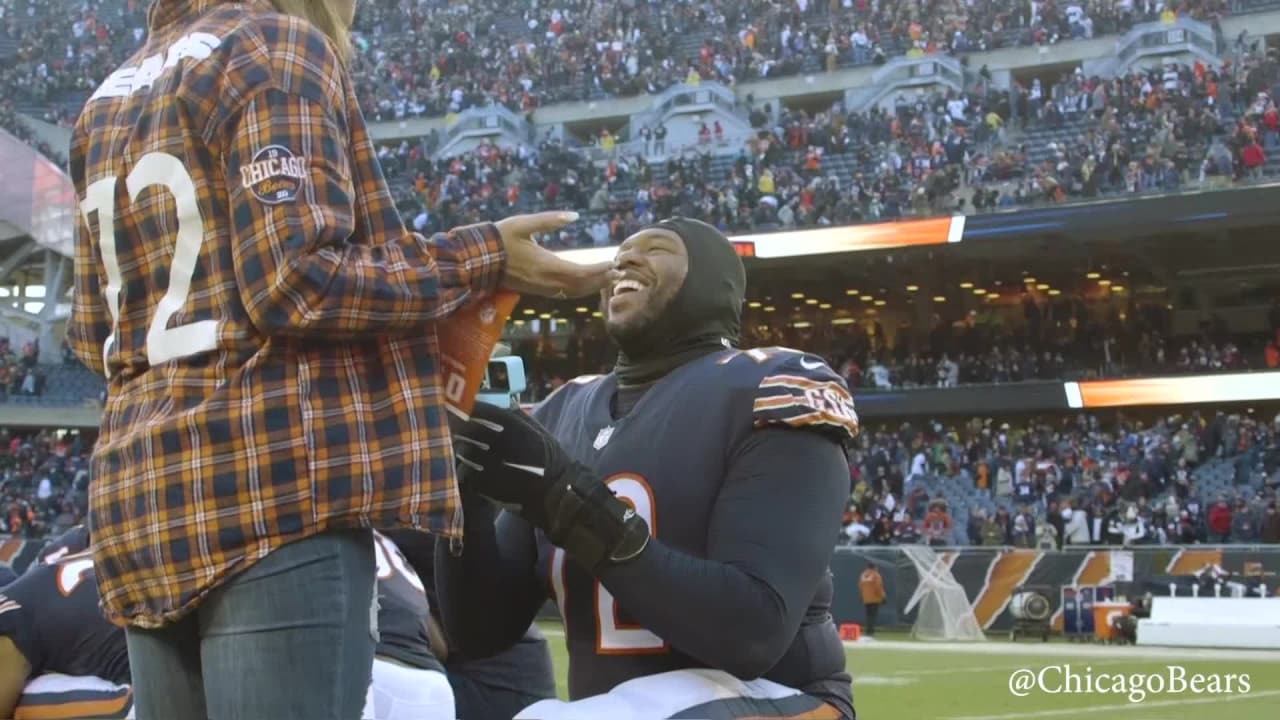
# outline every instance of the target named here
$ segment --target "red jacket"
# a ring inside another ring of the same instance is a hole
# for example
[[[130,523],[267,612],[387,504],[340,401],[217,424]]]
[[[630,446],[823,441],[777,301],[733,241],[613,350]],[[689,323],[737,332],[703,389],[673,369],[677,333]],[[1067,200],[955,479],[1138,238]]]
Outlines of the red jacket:
[[[1255,143],[1250,143],[1241,150],[1241,158],[1245,166],[1251,168],[1264,164],[1265,160],[1265,155],[1261,147]]]
[[[1208,517],[1208,527],[1211,532],[1218,534],[1227,534],[1231,531],[1232,513],[1229,507],[1221,504],[1216,504],[1209,510]]]

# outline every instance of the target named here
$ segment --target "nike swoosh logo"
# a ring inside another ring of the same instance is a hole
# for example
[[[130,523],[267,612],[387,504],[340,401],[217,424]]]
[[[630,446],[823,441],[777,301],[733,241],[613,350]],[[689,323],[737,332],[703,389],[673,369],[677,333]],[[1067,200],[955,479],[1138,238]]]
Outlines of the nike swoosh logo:
[[[815,370],[823,367],[825,363],[821,361],[813,362],[802,358],[800,361],[801,366],[805,369],[810,370]]]
[[[545,472],[545,468],[527,465],[512,463],[504,461],[504,465],[508,467],[530,473],[540,477],[544,476]]]

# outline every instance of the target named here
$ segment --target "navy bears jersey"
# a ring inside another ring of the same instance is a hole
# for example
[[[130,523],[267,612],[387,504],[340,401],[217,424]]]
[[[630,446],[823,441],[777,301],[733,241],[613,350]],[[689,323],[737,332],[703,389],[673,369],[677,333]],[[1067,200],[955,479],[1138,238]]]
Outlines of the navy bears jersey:
[[[375,651],[378,656],[390,658],[412,667],[443,672],[444,668],[431,651],[426,622],[429,614],[429,604],[423,583],[394,542],[382,534],[374,532],[377,564],[378,620],[379,641]]]
[[[610,406],[617,389],[616,375],[581,378],[564,385],[533,411],[534,417],[550,430],[573,459],[591,468],[647,521],[653,535],[666,545],[696,557],[709,557],[712,516],[734,460],[756,429],[778,427],[820,433],[842,444],[858,434],[858,419],[845,381],[816,356],[784,348],[721,351],[687,363],[652,385],[626,414],[615,420]],[[673,644],[637,624],[608,590],[539,534],[539,568],[565,622],[570,665],[570,696],[576,698],[606,692],[621,682],[641,676],[705,666],[676,649]],[[831,582],[828,576],[814,587],[798,590],[813,601],[789,652],[766,676],[853,711],[849,677],[844,671],[844,657],[829,611]],[[753,509],[767,523],[769,507]]]
[[[0,592],[0,635],[9,637],[31,666],[32,677],[45,673],[58,673],[76,676],[94,676],[119,684],[130,683],[129,663],[124,630],[106,621],[101,613],[92,557],[82,546],[79,551],[66,551],[63,546],[55,546],[51,553],[40,553],[48,559],[35,561],[25,574]]]

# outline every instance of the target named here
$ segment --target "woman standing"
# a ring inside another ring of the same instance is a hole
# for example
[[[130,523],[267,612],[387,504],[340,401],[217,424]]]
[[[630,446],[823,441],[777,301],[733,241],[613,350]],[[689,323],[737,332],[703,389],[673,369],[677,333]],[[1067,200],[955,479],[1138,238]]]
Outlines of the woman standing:
[[[74,307],[68,334],[79,358],[108,377],[108,394],[93,464],[90,517],[103,610],[126,629],[139,718],[357,718],[364,704],[374,649],[374,555],[370,527],[411,527],[450,536],[461,531],[434,322],[500,288],[560,297],[598,292],[608,267],[566,264],[531,241],[531,234],[560,229],[573,214],[551,213],[456,229],[429,239],[405,231],[385,184],[345,64],[355,0],[155,0],[148,14],[148,41],[89,100],[74,130],[71,168],[83,217],[76,244]]]

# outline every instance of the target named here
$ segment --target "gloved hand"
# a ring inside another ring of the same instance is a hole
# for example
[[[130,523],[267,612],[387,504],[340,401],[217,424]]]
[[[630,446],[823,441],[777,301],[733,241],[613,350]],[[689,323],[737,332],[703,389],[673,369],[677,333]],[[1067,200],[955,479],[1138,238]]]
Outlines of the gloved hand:
[[[588,468],[571,460],[550,433],[520,409],[502,409],[478,402],[468,422],[458,423],[453,431],[454,448],[460,464],[460,480],[468,488],[505,505],[517,507],[520,515],[547,534],[548,539],[593,573],[605,563],[620,563],[637,557],[648,543],[649,527],[633,509],[614,495]]]

